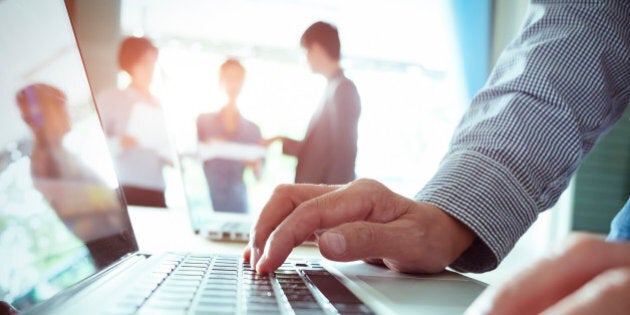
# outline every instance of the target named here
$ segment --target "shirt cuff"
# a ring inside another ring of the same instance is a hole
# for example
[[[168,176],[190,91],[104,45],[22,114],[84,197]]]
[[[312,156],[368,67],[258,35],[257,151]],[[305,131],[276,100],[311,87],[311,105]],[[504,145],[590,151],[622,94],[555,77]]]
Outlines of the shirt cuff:
[[[450,267],[460,272],[484,272],[494,269],[513,247],[516,242],[537,217],[538,211],[535,203],[509,169],[490,158],[474,151],[468,151],[449,154],[443,161],[437,173],[414,199],[435,205],[469,227],[478,236],[473,243]]]

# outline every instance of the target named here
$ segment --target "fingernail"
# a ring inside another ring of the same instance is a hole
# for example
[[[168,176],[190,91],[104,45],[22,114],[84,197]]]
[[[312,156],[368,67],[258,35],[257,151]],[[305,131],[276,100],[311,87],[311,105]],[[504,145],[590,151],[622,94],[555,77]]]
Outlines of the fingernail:
[[[345,238],[342,234],[333,232],[325,232],[320,238],[320,243],[323,242],[326,248],[327,248],[334,254],[340,256],[344,254],[346,250],[346,243]]]

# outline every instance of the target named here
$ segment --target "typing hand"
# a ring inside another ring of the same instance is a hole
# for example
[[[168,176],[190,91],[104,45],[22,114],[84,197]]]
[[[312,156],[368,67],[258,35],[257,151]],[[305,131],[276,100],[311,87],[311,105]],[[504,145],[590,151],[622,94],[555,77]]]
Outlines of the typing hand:
[[[581,235],[576,237],[564,251],[552,257],[540,261],[497,288],[491,287],[477,299],[465,314],[469,315],[480,314],[630,314],[630,300],[628,296],[630,289],[630,243],[611,243],[592,236]]]
[[[439,272],[455,260],[473,241],[474,235],[468,228],[435,206],[414,201],[394,193],[381,184],[372,180],[362,179],[343,186],[313,185],[282,185],[277,187],[252,229],[250,242],[243,255],[262,274],[274,271],[283,263],[294,247],[307,240],[317,238],[320,251],[328,259],[339,261],[365,260],[370,262],[379,261],[391,269],[403,272]]]

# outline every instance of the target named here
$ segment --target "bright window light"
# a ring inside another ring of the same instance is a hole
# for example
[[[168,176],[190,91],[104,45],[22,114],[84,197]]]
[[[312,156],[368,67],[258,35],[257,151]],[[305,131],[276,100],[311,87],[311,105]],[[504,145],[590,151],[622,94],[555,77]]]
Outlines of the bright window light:
[[[239,104],[242,113],[261,128],[264,137],[282,135],[302,139],[313,112],[323,97],[325,79],[311,73],[299,44],[301,33],[315,21],[322,20],[335,24],[339,29],[342,46],[342,65],[347,75],[357,86],[362,102],[356,171],[358,176],[377,179],[398,193],[411,197],[431,178],[446,150],[452,133],[466,105],[466,95],[449,2],[398,0],[379,1],[285,0],[264,1],[244,0],[236,1],[220,0],[150,1],[126,0],[122,7],[122,31],[127,35],[142,34],[153,39],[160,49],[159,68],[154,90],[162,101],[179,151],[196,147],[195,119],[200,113],[218,110],[223,104],[218,87],[218,68],[227,57],[238,57],[247,69],[246,80]],[[272,146],[268,154],[263,178],[260,182],[246,176],[249,186],[252,209],[259,210],[277,184],[293,181],[295,160],[282,155],[280,146]]]

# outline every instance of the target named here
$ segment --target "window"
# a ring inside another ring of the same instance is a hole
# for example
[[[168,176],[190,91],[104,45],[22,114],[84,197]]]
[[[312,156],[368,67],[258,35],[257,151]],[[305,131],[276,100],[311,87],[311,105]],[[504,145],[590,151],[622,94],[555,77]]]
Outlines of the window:
[[[223,104],[217,84],[219,66],[229,55],[240,58],[248,73],[239,106],[242,113],[260,127],[264,137],[283,135],[302,139],[310,118],[322,97],[325,80],[311,73],[299,44],[300,35],[313,22],[322,20],[335,24],[339,29],[342,46],[342,64],[347,76],[356,83],[362,102],[356,171],[358,176],[377,179],[398,193],[411,197],[430,179],[446,151],[452,132],[468,102],[450,5],[443,1],[323,1],[313,0],[291,1],[206,1],[198,0],[176,1],[126,1],[122,3],[122,30],[125,35],[143,35],[152,38],[160,48],[158,80],[155,84],[155,92],[162,99],[179,151],[194,148],[196,142],[195,119],[199,113],[218,110]],[[293,181],[295,161],[282,155],[281,148],[272,146],[268,154],[263,178],[259,183],[248,177],[252,205],[258,210],[276,185]]]

